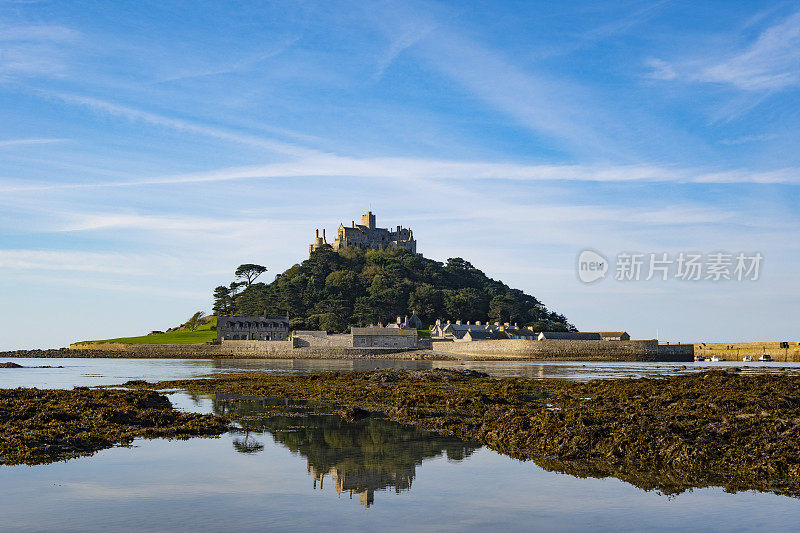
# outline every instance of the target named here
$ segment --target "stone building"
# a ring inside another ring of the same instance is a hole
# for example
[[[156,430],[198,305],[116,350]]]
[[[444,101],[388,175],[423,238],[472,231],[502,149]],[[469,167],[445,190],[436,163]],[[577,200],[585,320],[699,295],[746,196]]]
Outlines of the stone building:
[[[505,329],[505,333],[508,339],[513,339],[534,340],[538,340],[538,333],[534,332],[532,327],[528,327],[526,328],[511,328]]]
[[[227,316],[218,316],[217,321],[217,340],[261,340],[284,341],[289,338],[289,317]]]
[[[410,317],[406,316],[402,318],[398,316],[395,323],[386,325],[388,327],[392,328],[411,329],[422,329],[423,325],[421,319],[414,312]]]
[[[448,338],[456,340],[461,340],[468,331],[479,332],[489,332],[495,334],[505,329],[507,325],[502,325],[498,323],[492,324],[487,323],[483,324],[479,321],[472,323],[468,322],[464,324],[459,320],[452,324],[449,320],[443,323],[441,320],[437,320],[435,324],[431,328],[431,335],[433,338],[446,339]]]
[[[309,245],[309,253],[322,246],[329,245],[335,250],[350,246],[366,249],[399,248],[404,248],[416,254],[416,242],[411,229],[397,226],[395,230],[377,227],[375,215],[371,211],[362,216],[362,224],[357,224],[353,220],[350,227],[346,227],[342,224],[339,226],[336,239],[332,243],[328,243],[323,228],[321,237],[317,228],[314,243]]]
[[[493,332],[484,330],[478,331],[468,330],[461,339],[456,339],[456,342],[469,342],[481,340],[497,340],[497,334]]]
[[[614,332],[599,332],[600,336],[601,336],[602,340],[609,341],[628,341],[631,339],[629,333],[622,331],[618,331]]]
[[[351,328],[352,340],[352,346],[357,348],[366,347],[397,348],[417,348],[418,344],[418,334],[416,329],[385,328],[371,326],[373,327],[355,328]]]

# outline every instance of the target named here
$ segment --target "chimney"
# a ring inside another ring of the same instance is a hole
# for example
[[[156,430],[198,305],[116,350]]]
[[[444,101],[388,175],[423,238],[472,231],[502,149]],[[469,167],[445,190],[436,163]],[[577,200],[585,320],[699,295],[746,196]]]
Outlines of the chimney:
[[[316,237],[318,240],[319,236],[319,229],[316,229]]]
[[[326,242],[326,238],[325,231],[326,231],[323,227],[323,238],[322,236],[323,242]]]
[[[355,223],[353,219],[351,222],[351,225],[354,229],[355,227]]]

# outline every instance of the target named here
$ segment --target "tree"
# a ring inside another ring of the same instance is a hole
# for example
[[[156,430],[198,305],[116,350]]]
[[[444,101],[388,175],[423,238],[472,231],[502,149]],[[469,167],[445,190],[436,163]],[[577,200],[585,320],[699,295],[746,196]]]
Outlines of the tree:
[[[189,327],[191,331],[195,331],[202,323],[202,319],[205,315],[204,311],[199,311],[194,314],[190,318],[186,323],[187,327]]]
[[[243,279],[247,287],[248,287],[262,274],[267,271],[267,268],[263,266],[255,264],[242,264],[236,269],[234,274],[237,279]]]
[[[251,272],[251,267],[260,265],[241,265],[237,271],[237,280],[228,287],[218,287],[215,291],[215,313],[224,308],[230,314],[258,315],[266,313],[277,316],[289,315],[291,327],[298,329],[323,329],[333,332],[347,332],[350,327],[381,322],[394,322],[395,318],[416,312],[429,323],[438,319],[486,321],[491,317],[495,320],[517,322],[521,325],[536,323],[545,331],[548,327],[570,329],[574,328],[563,316],[550,311],[534,297],[489,277],[463,258],[453,258],[444,263],[431,260],[402,249],[363,250],[355,247],[348,247],[338,251],[327,247],[312,252],[306,260],[293,266],[269,283],[255,281],[260,269]]]
[[[472,288],[464,288],[454,291],[446,291],[444,299],[444,309],[447,317],[453,320],[485,320],[484,303],[485,298],[481,294],[479,290]]]
[[[416,288],[409,298],[409,306],[411,312],[416,312],[423,321],[432,322],[439,318],[443,318],[443,299],[442,292],[438,290],[432,285],[427,283],[423,283]]]
[[[230,314],[232,309],[232,301],[230,288],[222,285],[215,288],[213,295],[214,300],[213,307],[214,314],[218,316]]]

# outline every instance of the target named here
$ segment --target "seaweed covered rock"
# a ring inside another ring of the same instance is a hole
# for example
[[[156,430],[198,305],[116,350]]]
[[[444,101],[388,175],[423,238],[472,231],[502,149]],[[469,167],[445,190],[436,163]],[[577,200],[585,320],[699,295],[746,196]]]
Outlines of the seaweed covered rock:
[[[217,436],[227,430],[227,421],[216,416],[185,413],[174,410],[166,397],[150,390],[123,391],[119,390],[100,390],[78,387],[72,390],[0,389],[0,464],[41,464],[92,454],[99,450],[117,445],[128,445],[137,437],[155,438],[160,437],[184,439],[195,436]]]

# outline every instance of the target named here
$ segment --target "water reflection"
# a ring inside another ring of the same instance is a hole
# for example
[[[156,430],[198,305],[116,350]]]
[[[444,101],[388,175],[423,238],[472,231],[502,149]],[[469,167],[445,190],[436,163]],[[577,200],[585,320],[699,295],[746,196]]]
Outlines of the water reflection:
[[[358,420],[347,420],[333,413],[321,413],[318,406],[301,402],[263,398],[228,395],[217,395],[213,400],[213,412],[240,422],[242,426],[233,442],[234,449],[241,453],[252,454],[264,450],[264,443],[257,438],[262,435],[270,435],[273,441],[306,458],[307,473],[313,478],[313,487],[323,489],[326,475],[330,477],[338,493],[349,493],[351,499],[355,494],[366,508],[373,504],[375,491],[392,489],[397,493],[410,490],[417,468],[424,460],[445,455],[451,461],[461,461],[480,448],[481,444],[464,442],[459,439],[434,435],[430,432],[397,423],[375,415]],[[285,410],[288,414],[275,414],[277,410]]]

